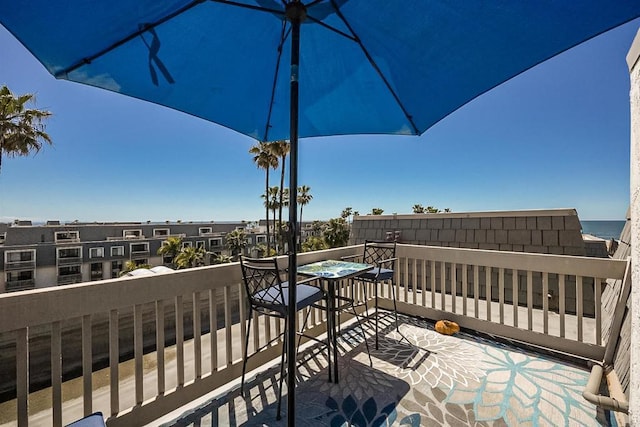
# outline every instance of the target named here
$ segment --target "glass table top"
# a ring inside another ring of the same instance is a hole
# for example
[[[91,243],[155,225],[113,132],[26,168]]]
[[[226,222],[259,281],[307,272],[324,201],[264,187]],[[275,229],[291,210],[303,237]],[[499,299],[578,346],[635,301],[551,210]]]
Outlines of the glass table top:
[[[327,260],[299,266],[296,271],[300,274],[304,275],[338,279],[356,275],[362,272],[372,269],[374,266],[368,264],[334,260]]]

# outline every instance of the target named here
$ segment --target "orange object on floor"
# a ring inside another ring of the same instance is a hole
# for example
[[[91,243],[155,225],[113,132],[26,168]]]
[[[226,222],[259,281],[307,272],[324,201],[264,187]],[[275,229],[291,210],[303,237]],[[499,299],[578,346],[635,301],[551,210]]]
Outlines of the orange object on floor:
[[[447,320],[440,320],[436,322],[435,327],[436,331],[442,334],[447,335],[452,335],[460,331],[460,327],[457,323]]]

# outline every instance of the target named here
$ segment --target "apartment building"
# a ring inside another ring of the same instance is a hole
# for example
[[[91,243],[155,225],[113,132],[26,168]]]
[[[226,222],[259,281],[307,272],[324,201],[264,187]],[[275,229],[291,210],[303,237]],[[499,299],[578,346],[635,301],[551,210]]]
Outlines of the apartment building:
[[[35,225],[28,221],[17,221],[11,224],[0,224],[0,267],[4,273],[0,281],[0,292],[5,292],[54,286],[118,277],[128,260],[138,264],[165,265],[171,262],[156,253],[166,239],[171,236],[182,238],[183,246],[201,247],[212,254],[226,253],[225,240],[226,234],[236,229],[247,231],[249,251],[253,246],[266,241],[266,235],[257,223],[237,222],[167,222],[85,223],[75,222],[62,224],[58,221],[48,221],[44,224]]]

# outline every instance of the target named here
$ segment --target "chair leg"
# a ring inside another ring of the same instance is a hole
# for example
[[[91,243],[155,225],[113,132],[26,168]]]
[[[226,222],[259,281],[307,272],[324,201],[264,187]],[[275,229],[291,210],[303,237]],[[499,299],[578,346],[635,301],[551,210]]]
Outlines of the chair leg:
[[[301,343],[302,337],[303,337],[303,333],[305,329],[309,318],[311,313],[312,308],[308,308],[307,311],[302,327],[300,331],[300,335],[298,341],[297,347],[296,348],[298,349]]]
[[[250,305],[249,310],[249,315],[247,331],[245,341],[244,352],[242,372],[241,387],[241,396],[245,397],[244,390],[244,386],[246,369],[248,358],[248,348],[250,332],[252,319],[252,309]],[[212,333],[216,333],[213,330]]]
[[[281,402],[284,376],[285,364],[285,357],[287,346],[288,327],[289,327],[286,317],[283,322],[285,322],[284,333],[283,347],[282,352],[280,370],[280,378],[279,383],[278,400],[276,420],[281,420]],[[293,392],[292,390],[288,390],[288,392]]]
[[[361,321],[360,316],[357,312],[357,310],[352,305],[352,309],[357,320],[358,325],[361,331],[365,344],[370,363],[370,366],[373,366],[372,358],[371,357],[369,345],[367,339],[367,338],[363,325]],[[366,301],[365,303],[365,308],[366,306]]]

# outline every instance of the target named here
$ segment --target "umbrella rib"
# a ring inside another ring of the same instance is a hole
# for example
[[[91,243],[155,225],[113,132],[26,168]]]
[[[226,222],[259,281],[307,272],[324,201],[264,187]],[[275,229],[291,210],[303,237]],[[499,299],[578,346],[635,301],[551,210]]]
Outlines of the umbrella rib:
[[[208,0],[216,3],[226,4],[239,7],[255,10],[263,12],[284,16],[285,14],[283,10],[267,8],[265,7],[241,3],[235,1],[225,0]],[[205,1],[201,0],[199,1]]]
[[[321,26],[342,36],[348,39],[359,43],[358,38],[353,35],[344,32],[321,21],[309,15],[307,15],[307,19]]]
[[[269,104],[269,109],[266,124],[264,136],[264,141],[268,141],[268,135],[271,125],[271,117],[273,109],[277,82],[277,78],[278,78],[281,60],[284,42],[286,40],[288,32],[286,32],[286,21],[283,21],[281,37],[281,40],[277,50],[278,50],[278,57],[276,65],[272,87],[271,96]]]
[[[335,3],[335,0],[330,0],[336,11],[337,16],[341,19],[353,35],[355,41],[360,47],[364,54],[391,94],[414,130],[415,134],[421,134],[413,119],[401,101],[398,95],[380,69],[375,61],[367,50],[360,39]]]
[[[165,22],[187,11],[196,6],[205,2],[205,0],[195,0],[181,8],[158,20],[153,23],[141,25],[139,29],[126,37],[119,40],[95,54],[84,58],[72,65],[64,69],[53,74],[55,78],[59,78],[101,57],[122,45],[141,35],[150,29],[152,29]],[[221,0],[209,0],[215,2],[253,9],[270,13],[283,14],[282,10],[269,9],[257,6],[247,5],[231,1]]]
[[[121,39],[95,54],[84,58],[76,63],[62,70],[55,73],[54,75],[57,79],[79,68],[84,65],[89,64],[96,59],[106,54],[133,39],[141,35],[150,29],[152,29],[170,19],[183,13],[197,5],[203,3],[205,0],[195,0],[190,3],[170,14],[150,24],[145,24],[141,26],[139,30],[122,39]]]

